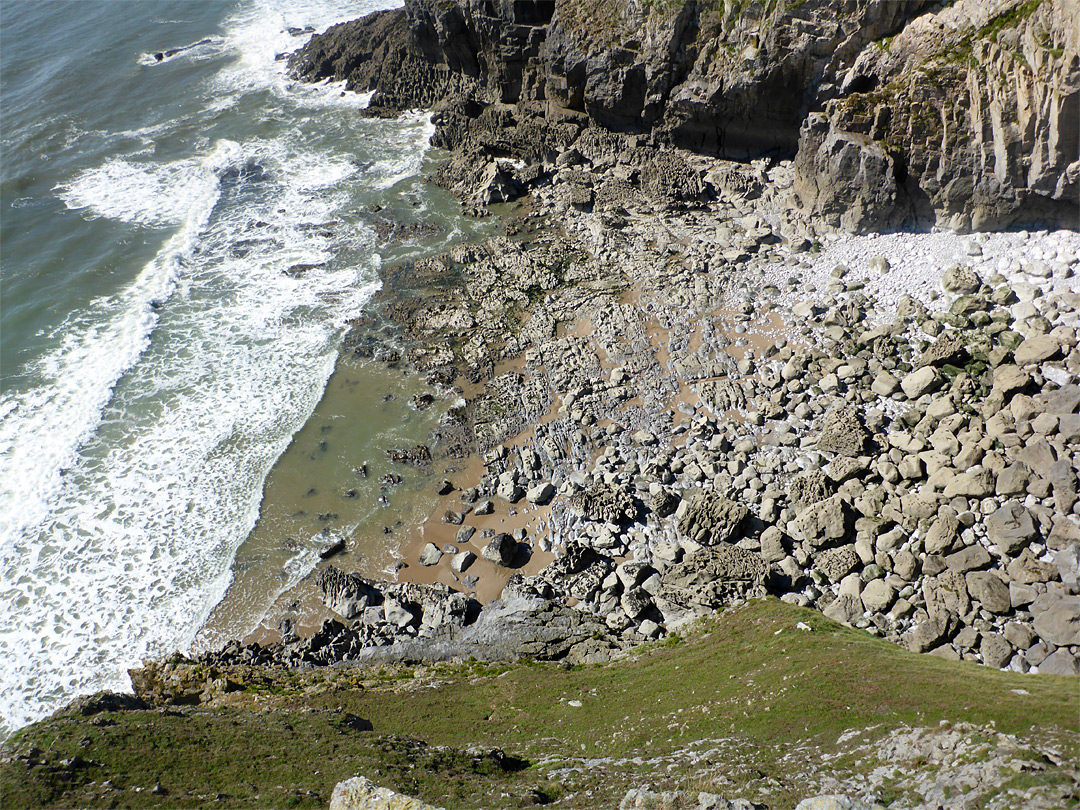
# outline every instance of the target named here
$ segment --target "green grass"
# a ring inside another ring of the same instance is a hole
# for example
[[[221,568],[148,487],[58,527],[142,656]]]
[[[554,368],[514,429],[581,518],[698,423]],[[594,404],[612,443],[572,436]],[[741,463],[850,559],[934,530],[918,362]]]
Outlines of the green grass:
[[[675,639],[646,647],[630,659],[607,665],[568,668],[554,664],[491,665],[474,662],[407,669],[323,672],[277,679],[272,688],[230,694],[227,707],[55,717],[20,732],[8,742],[0,772],[2,806],[91,806],[170,807],[205,806],[252,807],[325,807],[335,782],[357,774],[447,807],[520,807],[558,801],[561,807],[614,807],[629,786],[705,788],[719,780],[717,792],[768,800],[772,807],[793,806],[806,784],[792,784],[784,757],[808,745],[838,775],[858,773],[867,763],[837,740],[848,729],[862,729],[861,742],[883,737],[898,727],[967,723],[1070,745],[1075,760],[1077,681],[1047,676],[1021,676],[910,653],[860,632],[840,627],[815,612],[769,600],[724,613]],[[722,750],[705,772],[681,756],[694,748]],[[514,758],[501,764],[466,750],[499,748]],[[1053,781],[1068,777],[1053,772],[1018,775],[1018,779]],[[604,764],[582,769],[582,757],[601,758]],[[359,731],[356,717],[370,722],[374,731]],[[799,620],[813,627],[812,633],[795,629]],[[76,756],[90,764],[60,765]],[[159,780],[167,795],[150,792]],[[101,789],[106,778],[119,789]]]

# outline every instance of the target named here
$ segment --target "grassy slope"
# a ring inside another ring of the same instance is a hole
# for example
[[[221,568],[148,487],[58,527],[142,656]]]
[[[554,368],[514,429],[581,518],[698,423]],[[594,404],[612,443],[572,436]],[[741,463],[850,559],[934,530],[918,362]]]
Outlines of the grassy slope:
[[[449,807],[514,807],[560,800],[560,807],[614,807],[628,786],[685,787],[767,800],[774,807],[790,807],[808,788],[791,762],[816,761],[818,775],[851,776],[873,765],[837,740],[848,729],[861,729],[860,742],[883,737],[898,727],[967,722],[1062,745],[1075,762],[1078,681],[1046,676],[1020,676],[914,654],[832,623],[817,613],[769,600],[724,613],[680,639],[645,648],[635,658],[610,665],[569,669],[552,664],[491,667],[472,663],[427,668],[298,677],[291,686],[229,696],[234,705],[208,709],[100,714],[93,717],[55,717],[20,732],[8,744],[0,774],[0,806],[37,806],[230,807],[325,806],[335,782],[361,772],[378,782]],[[505,769],[462,752],[471,745],[500,748],[523,761]],[[1069,779],[1051,772],[1019,775],[1017,779]],[[691,751],[710,752],[694,765],[685,756]],[[358,731],[356,716],[371,722],[374,731]],[[812,633],[795,629],[799,620],[812,626]],[[38,748],[32,768],[22,758]],[[165,796],[151,791],[159,779]]]

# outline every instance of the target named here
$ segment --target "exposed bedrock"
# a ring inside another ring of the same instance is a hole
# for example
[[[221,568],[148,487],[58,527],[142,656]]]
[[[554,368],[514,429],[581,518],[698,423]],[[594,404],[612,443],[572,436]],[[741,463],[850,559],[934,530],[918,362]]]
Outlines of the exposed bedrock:
[[[612,3],[601,0],[406,0],[404,10],[377,13],[319,34],[289,61],[294,75],[305,80],[346,79],[353,90],[374,91],[369,114],[387,115],[411,108],[435,108],[438,145],[467,152],[473,184],[492,189],[480,202],[510,199],[545,177],[539,170],[514,179],[499,176],[494,160],[507,157],[550,169],[582,125],[650,136],[649,143],[733,159],[797,157],[791,208],[845,230],[863,231],[933,224],[960,229],[992,229],[1027,223],[1072,227],[1080,225],[1080,64],[1077,27],[1079,0],[962,0],[941,9],[921,0],[890,2],[808,0],[767,4],[682,0],[665,3]]]

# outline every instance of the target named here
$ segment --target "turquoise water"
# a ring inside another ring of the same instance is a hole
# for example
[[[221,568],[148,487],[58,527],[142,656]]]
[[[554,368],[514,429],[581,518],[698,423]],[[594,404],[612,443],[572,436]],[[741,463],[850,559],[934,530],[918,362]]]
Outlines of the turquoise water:
[[[281,55],[301,46],[308,33],[379,7],[379,0],[299,0],[26,2],[0,3],[0,102],[3,121],[0,200],[0,271],[2,278],[0,369],[0,599],[8,608],[0,619],[0,738],[81,693],[128,686],[125,669],[148,657],[186,648],[228,586],[237,550],[256,522],[266,475],[315,407],[332,373],[345,323],[359,314],[379,286],[380,249],[363,213],[369,206],[390,204],[408,193],[422,210],[428,193],[418,176],[431,131],[427,116],[419,113],[394,121],[367,120],[357,114],[366,99],[333,86],[298,86],[287,80]],[[289,568],[300,578],[313,562]]]

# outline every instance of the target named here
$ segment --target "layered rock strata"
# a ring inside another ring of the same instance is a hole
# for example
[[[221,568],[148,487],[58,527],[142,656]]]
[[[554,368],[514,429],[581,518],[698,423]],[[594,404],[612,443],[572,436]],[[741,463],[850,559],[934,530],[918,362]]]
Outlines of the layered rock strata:
[[[689,0],[660,4],[614,4],[590,0],[485,3],[409,0],[404,9],[331,28],[291,59],[290,67],[300,79],[344,78],[353,89],[374,91],[371,113],[388,114],[416,106],[436,109],[437,145],[465,149],[471,156],[458,167],[460,190],[482,202],[509,198],[545,179],[574,129],[590,123],[604,130],[643,134],[648,145],[671,146],[723,158],[795,158],[796,182],[787,203],[798,212],[788,231],[827,225],[856,232],[926,223],[977,231],[1031,221],[1074,228],[1080,220],[1077,203],[1080,172],[1080,72],[1076,0],[1016,0],[995,4],[964,0],[940,9],[920,0],[851,3],[838,15],[834,4],[816,0],[762,6]],[[504,158],[526,163],[524,167],[501,167]]]

